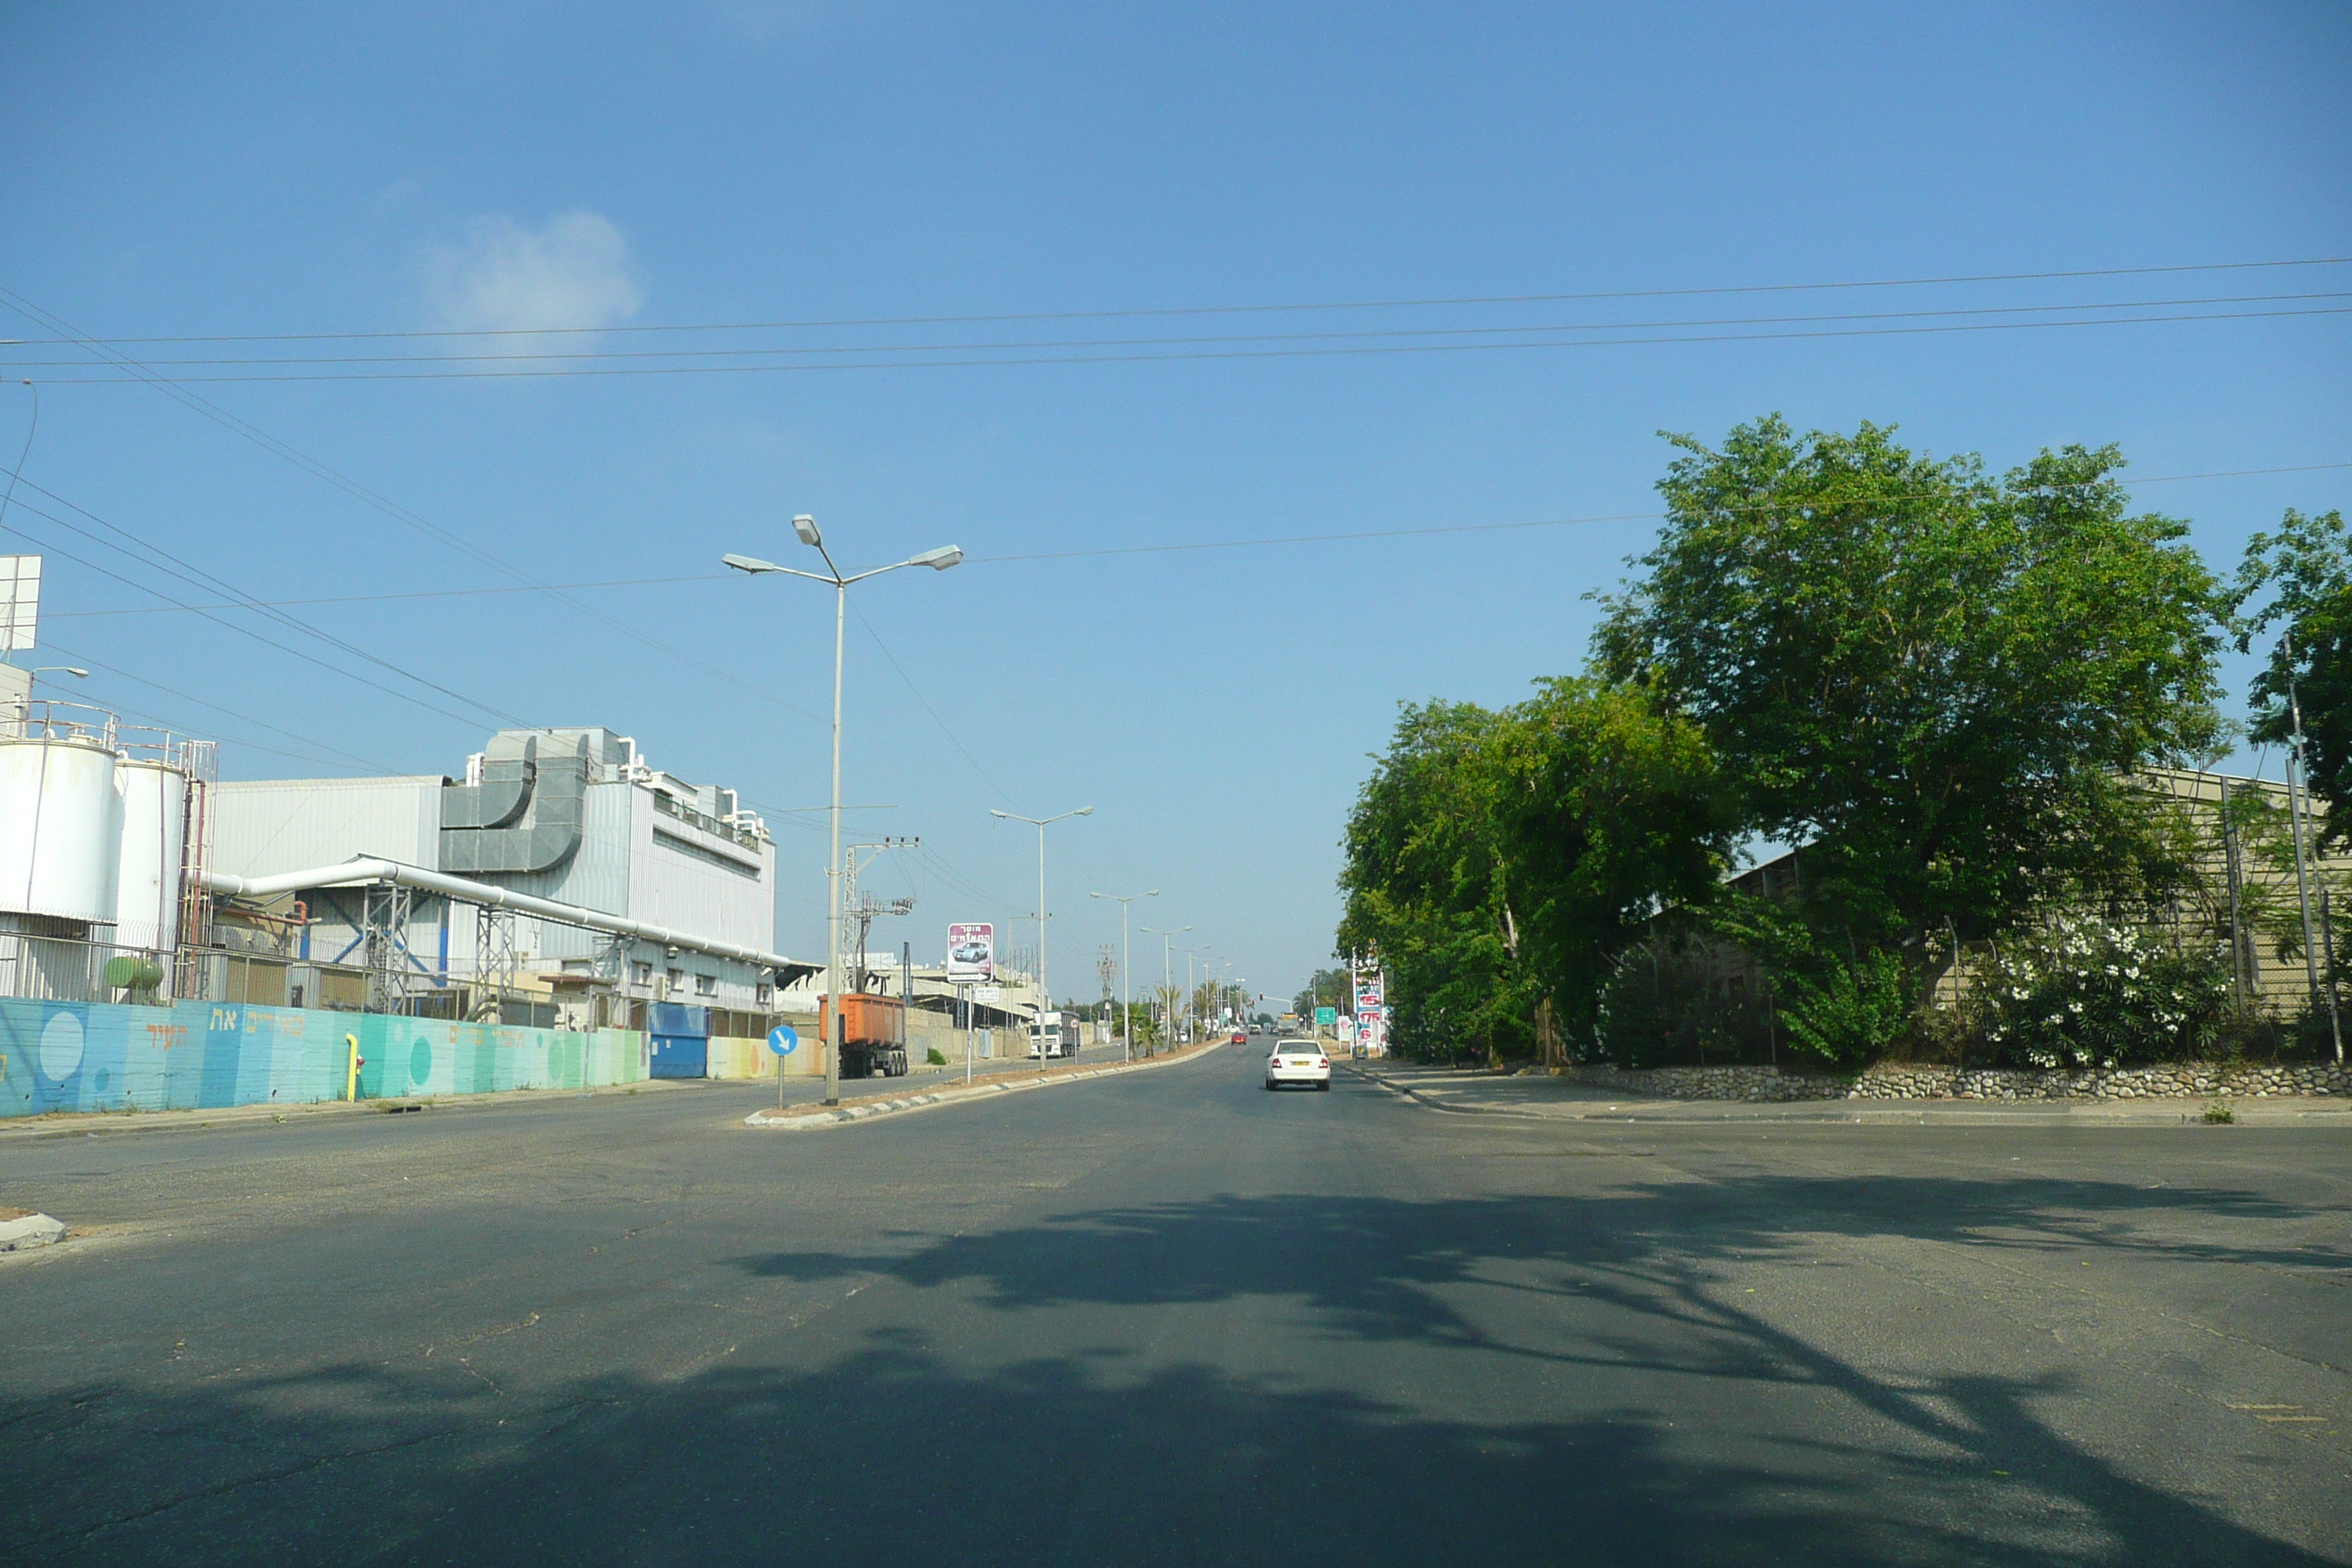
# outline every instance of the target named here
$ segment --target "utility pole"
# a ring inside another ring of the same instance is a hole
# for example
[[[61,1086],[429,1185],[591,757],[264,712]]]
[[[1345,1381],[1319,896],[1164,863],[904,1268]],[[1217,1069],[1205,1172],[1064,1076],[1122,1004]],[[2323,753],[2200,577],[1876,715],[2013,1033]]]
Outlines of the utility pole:
[[[2295,679],[2293,636],[2290,628],[2284,640],[2292,740],[2287,761],[2293,849],[2295,862],[2307,978],[2315,1005],[2320,995],[2320,961],[2315,949],[2311,894],[2305,872],[2306,834],[2303,813],[2309,795],[2307,773],[2303,765],[2305,741]],[[2333,951],[2327,954],[2327,981],[2326,992],[2335,1057],[2339,1064],[2345,1059],[2334,973]]]
[[[1125,1047],[1125,1059],[1130,1063],[1133,1059],[1131,994],[1131,947],[1128,932],[1129,906],[1136,898],[1159,897],[1159,889],[1150,889],[1144,893],[1132,895],[1109,895],[1090,891],[1090,898],[1113,898],[1122,905],[1122,952],[1123,994],[1120,1033]]]
[[[1068,817],[1090,816],[1094,809],[1091,805],[1043,819],[1033,818],[992,808],[991,815],[1004,819],[1025,822],[1036,826],[1038,835],[1038,875],[1039,889],[1037,916],[1039,934],[1036,972],[1039,1001],[1035,1022],[1038,1032],[1038,1047],[1042,1064],[1045,1042],[1045,1015],[1052,1003],[1046,975],[1046,926],[1045,826]]]

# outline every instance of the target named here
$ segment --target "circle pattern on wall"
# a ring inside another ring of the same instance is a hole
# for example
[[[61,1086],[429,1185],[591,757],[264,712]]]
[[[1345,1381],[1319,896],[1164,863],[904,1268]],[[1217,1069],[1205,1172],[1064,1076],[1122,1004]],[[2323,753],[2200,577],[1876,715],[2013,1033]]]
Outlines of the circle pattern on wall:
[[[60,1012],[51,1016],[44,1026],[37,1053],[41,1074],[53,1082],[60,1083],[73,1076],[81,1063],[85,1046],[84,1030],[81,1019],[70,1012]]]

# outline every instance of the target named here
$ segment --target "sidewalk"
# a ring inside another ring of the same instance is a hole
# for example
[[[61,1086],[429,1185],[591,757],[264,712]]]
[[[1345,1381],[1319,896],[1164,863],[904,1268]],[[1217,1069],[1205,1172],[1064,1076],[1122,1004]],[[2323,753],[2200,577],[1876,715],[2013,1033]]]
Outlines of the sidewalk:
[[[2175,1125],[2200,1123],[2210,1100],[2055,1100],[2032,1102],[1938,1100],[1752,1102],[1633,1098],[1545,1076],[1502,1076],[1481,1070],[1433,1068],[1381,1059],[1357,1061],[1335,1057],[1337,1066],[1390,1092],[1432,1110],[1460,1114],[1557,1121],[1997,1125]],[[2352,1101],[2323,1098],[2231,1096],[2226,1100],[2237,1125],[2352,1127]]]
[[[183,1131],[317,1117],[408,1111],[428,1104],[436,1110],[544,1105],[589,1097],[677,1091],[719,1086],[704,1080],[660,1079],[582,1089],[518,1089],[465,1095],[439,1095],[282,1103],[259,1102],[235,1106],[152,1111],[66,1111],[0,1121],[0,1144],[13,1140]]]

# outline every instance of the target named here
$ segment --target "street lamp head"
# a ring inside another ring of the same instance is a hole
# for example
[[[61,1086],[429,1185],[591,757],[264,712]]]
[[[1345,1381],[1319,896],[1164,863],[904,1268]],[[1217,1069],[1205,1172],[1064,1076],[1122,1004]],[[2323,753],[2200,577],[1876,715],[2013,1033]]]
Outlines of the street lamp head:
[[[793,527],[797,536],[803,544],[812,547],[822,547],[822,538],[815,521],[812,515],[801,514],[793,518]]]
[[[1089,816],[1093,814],[1095,808],[1088,806],[1084,808],[1080,808],[1073,814],[1081,816]]]
[[[943,571],[958,564],[962,560],[962,552],[959,547],[949,545],[925,552],[911,558],[910,563]]]
[[[996,817],[1009,819],[1012,814],[994,808],[991,808],[990,815]]]
[[[776,572],[782,570],[773,563],[761,559],[730,553],[722,556],[722,563],[731,568],[753,574]]]
[[[64,672],[78,679],[87,679],[90,673],[88,669],[77,667],[64,667]]]

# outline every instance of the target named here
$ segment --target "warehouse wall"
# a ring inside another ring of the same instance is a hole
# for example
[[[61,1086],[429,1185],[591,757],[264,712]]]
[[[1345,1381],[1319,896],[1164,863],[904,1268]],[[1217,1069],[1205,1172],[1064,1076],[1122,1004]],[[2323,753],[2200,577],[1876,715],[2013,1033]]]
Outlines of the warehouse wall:
[[[0,1117],[61,1111],[163,1110],[264,1103],[294,1104],[342,1098],[346,1083],[346,1034],[357,1035],[364,1061],[360,1088],[362,1099],[534,1089],[577,1089],[641,1081],[646,1078],[647,1037],[632,1031],[577,1032],[304,1009],[194,1003],[147,1006],[0,999]]]

